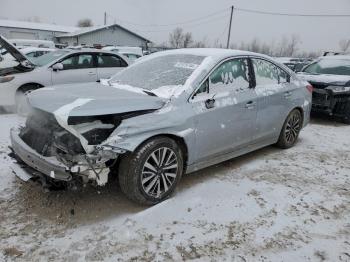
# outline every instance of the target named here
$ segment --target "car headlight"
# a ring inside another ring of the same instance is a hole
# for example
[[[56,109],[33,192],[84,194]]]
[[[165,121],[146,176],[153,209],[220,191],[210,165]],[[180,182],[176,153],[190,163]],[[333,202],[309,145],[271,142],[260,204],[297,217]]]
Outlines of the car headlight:
[[[15,77],[10,75],[6,76],[0,77],[0,83],[3,83],[12,81]]]

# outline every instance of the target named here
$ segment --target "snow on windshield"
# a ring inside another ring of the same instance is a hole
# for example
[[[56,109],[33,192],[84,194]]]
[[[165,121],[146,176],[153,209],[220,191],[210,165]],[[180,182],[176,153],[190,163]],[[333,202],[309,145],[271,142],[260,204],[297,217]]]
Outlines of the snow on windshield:
[[[174,87],[179,86],[183,86],[187,80],[197,67],[201,64],[205,57],[201,56],[184,54],[174,54],[172,55],[168,55],[160,56],[137,63],[132,66],[125,69],[113,77],[110,82],[114,84],[128,85],[133,87],[137,87],[148,90],[153,90],[161,87],[168,86]]]
[[[324,58],[326,59],[321,59],[316,62],[312,64],[311,64],[304,69],[304,72],[314,74],[323,74],[344,75],[350,75],[350,59],[330,59]]]

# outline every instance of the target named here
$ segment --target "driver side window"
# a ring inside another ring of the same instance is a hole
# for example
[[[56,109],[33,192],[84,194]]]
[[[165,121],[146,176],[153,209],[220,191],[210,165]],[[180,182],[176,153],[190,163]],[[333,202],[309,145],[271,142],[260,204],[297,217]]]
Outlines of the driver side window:
[[[197,91],[195,95],[202,93],[215,93],[228,91],[231,92],[240,89],[248,89],[250,86],[249,67],[247,58],[236,58],[224,62],[220,65],[211,73],[209,77],[200,87]]]

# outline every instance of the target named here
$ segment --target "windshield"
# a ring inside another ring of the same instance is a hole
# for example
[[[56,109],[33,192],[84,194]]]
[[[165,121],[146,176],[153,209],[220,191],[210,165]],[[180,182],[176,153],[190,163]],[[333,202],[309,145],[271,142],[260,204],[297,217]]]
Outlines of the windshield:
[[[181,54],[173,54],[171,55],[166,55],[138,62],[132,66],[125,69],[118,73],[111,79],[110,83],[115,83],[151,90],[166,86],[171,86],[184,85],[186,81],[193,72],[202,62],[205,57],[201,56]]]
[[[337,59],[334,58],[330,59],[321,59],[313,63],[306,67],[303,71],[307,73],[314,74],[322,74],[343,75],[350,75],[350,59]]]
[[[30,57],[30,61],[36,65],[38,66],[42,66],[46,65],[51,62],[62,57],[68,53],[69,53],[69,51],[63,50],[59,50],[57,51],[50,52],[39,57],[33,58],[35,57],[31,58]]]

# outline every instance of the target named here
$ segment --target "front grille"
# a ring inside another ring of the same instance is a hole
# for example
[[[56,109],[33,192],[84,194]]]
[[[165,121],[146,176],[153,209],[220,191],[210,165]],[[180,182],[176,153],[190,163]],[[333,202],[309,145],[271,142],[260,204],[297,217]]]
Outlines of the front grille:
[[[313,92],[312,99],[313,104],[324,104],[328,102],[329,98],[328,94],[319,93],[315,92]]]
[[[45,112],[41,110],[35,109],[32,113],[27,119],[25,128],[21,132],[20,136],[26,144],[35,150],[35,151],[44,156],[52,156],[58,147],[66,153],[74,154],[85,153],[78,138],[73,135],[59,125],[54,115],[50,113]]]

